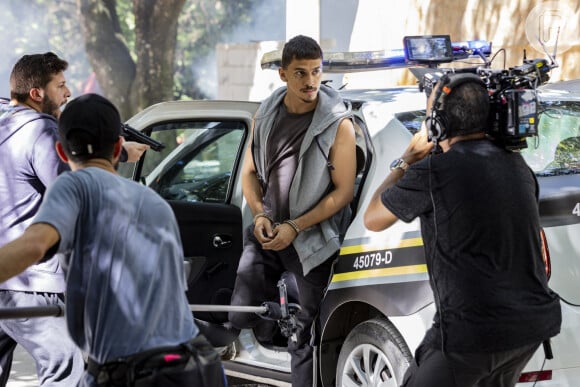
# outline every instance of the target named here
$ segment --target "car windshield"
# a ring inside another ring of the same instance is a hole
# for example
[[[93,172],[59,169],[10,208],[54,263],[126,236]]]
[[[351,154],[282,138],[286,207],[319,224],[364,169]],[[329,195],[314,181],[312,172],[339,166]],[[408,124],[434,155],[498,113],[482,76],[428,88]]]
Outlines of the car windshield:
[[[522,155],[536,174],[544,176],[567,174],[580,174],[580,101],[549,100],[540,102],[542,106],[539,118],[539,136],[527,139],[528,147],[522,151]]]

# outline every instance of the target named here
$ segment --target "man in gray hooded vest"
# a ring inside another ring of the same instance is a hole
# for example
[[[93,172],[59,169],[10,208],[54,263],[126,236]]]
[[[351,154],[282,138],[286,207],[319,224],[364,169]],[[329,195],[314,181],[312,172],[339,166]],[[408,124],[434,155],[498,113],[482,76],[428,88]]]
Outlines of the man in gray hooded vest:
[[[315,386],[313,352],[315,326],[313,322],[318,312],[345,229],[351,215],[349,204],[353,197],[356,168],[356,143],[350,108],[335,90],[321,84],[322,70],[322,50],[316,41],[306,36],[297,36],[285,43],[279,77],[288,85],[277,90],[262,103],[255,116],[251,143],[245,157],[242,173],[242,187],[245,198],[255,220],[245,234],[244,248],[238,270],[231,305],[258,305],[264,301],[278,301],[277,282],[284,273],[291,273],[296,282],[297,300],[302,309],[297,316],[300,327],[295,340],[288,340],[288,350],[291,356],[292,386]],[[230,322],[237,328],[254,328],[257,339],[264,343],[272,336],[264,334],[264,325],[268,323],[256,316],[245,313],[229,313]]]

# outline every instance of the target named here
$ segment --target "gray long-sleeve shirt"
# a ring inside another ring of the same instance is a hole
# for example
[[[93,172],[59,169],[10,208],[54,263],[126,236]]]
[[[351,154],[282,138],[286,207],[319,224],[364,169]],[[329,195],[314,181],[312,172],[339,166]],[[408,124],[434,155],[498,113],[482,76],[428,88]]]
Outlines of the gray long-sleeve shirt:
[[[57,137],[57,122],[55,118],[26,107],[9,105],[8,101],[0,101],[0,245],[3,245],[20,236],[30,224],[39,207],[46,189],[62,171],[70,169],[60,160],[55,150],[55,144]],[[65,290],[64,276],[59,263],[59,258],[55,256],[32,266],[19,275],[0,284],[0,289],[22,291],[52,292],[59,293]]]

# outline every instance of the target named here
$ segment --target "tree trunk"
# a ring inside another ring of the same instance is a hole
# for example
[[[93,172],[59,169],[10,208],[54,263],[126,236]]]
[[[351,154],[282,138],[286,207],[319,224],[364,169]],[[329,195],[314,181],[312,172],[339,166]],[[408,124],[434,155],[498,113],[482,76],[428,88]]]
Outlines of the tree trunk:
[[[77,0],[78,7],[87,55],[90,63],[105,97],[109,98],[119,109],[123,119],[129,118],[134,112],[130,105],[128,97],[135,77],[136,67],[129,50],[122,38],[115,6],[115,0]]]
[[[166,0],[162,1],[150,0],[133,0],[133,9],[135,16],[135,51],[138,59],[136,69],[135,80],[132,86],[132,107],[137,111],[141,110],[152,104],[167,100],[173,100],[173,78],[175,71],[175,50],[177,38],[178,18],[186,0]]]
[[[137,112],[154,103],[173,99],[173,80],[178,18],[186,0],[133,0],[133,10],[135,18],[135,46],[136,62],[132,57],[129,49],[123,39],[116,9],[116,0],[77,0],[87,54],[90,63],[104,95],[112,101],[119,109],[123,119],[128,119]]]

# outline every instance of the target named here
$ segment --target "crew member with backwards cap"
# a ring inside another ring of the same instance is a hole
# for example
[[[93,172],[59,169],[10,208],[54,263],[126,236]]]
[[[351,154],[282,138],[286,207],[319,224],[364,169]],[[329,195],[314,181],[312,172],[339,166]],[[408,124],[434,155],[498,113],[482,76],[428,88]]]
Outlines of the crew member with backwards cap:
[[[61,114],[56,149],[60,158],[69,164],[72,171],[61,174],[49,189],[36,216],[23,235],[0,248],[0,282],[20,273],[29,266],[58,251],[64,254],[63,264],[66,276],[66,314],[68,329],[73,340],[88,356],[88,367],[81,381],[80,386],[221,386],[225,384],[223,370],[218,356],[199,331],[193,320],[185,294],[182,250],[178,227],[172,211],[166,202],[147,187],[119,176],[116,171],[122,146],[120,115],[114,105],[106,99],[95,94],[88,94],[71,101]]]
[[[72,95],[64,75],[69,63],[51,52],[23,55],[14,65],[10,74],[10,100],[0,98],[0,192],[0,246],[5,244],[20,236],[29,225],[36,214],[46,190],[61,172],[69,169],[68,165],[60,160],[55,150],[61,109]],[[68,336],[65,320],[48,317],[23,319],[0,319],[0,387],[5,387],[10,377],[14,351],[17,345],[26,351],[34,361],[38,379],[38,387],[69,387],[77,384],[83,372],[84,366],[83,355]],[[65,279],[58,254],[29,267],[17,276],[0,283],[0,308],[44,307],[64,304]],[[125,158],[121,161],[136,162],[150,146],[127,140],[123,145]]]

